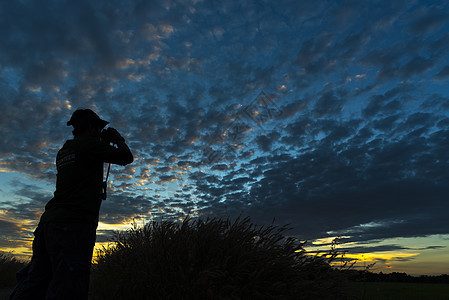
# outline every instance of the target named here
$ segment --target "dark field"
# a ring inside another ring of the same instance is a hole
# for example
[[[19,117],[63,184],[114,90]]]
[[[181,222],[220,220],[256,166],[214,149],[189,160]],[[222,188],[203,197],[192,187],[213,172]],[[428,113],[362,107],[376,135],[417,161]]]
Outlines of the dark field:
[[[0,300],[5,300],[9,299],[9,296],[13,288],[12,287],[10,288],[0,288]]]
[[[449,299],[449,284],[438,284],[416,283],[401,283],[379,282],[355,282],[350,284],[350,289],[349,294],[354,295],[358,299],[366,300],[373,299],[379,300],[384,299],[404,300],[425,299],[433,300],[442,299]]]
[[[412,277],[404,273],[376,274],[364,271],[354,271],[344,267],[340,269],[330,265],[340,255],[333,242],[330,251],[309,256],[302,246],[306,243],[283,235],[289,228],[274,226],[263,227],[252,224],[249,218],[239,219],[233,222],[228,219],[215,219],[195,220],[187,219],[180,223],[171,222],[150,223],[142,227],[135,226],[130,230],[116,233],[113,244],[100,250],[92,269],[90,299],[100,300],[105,299],[148,299],[150,290],[152,299],[333,299],[408,299],[449,299],[449,286],[448,275],[429,277]],[[25,263],[14,258],[11,254],[0,254],[0,300],[7,299],[16,281],[15,274]],[[421,284],[414,281],[407,283],[398,281],[421,280]],[[423,283],[427,281],[443,283]]]
[[[449,284],[434,284],[412,283],[391,283],[365,282],[367,283],[358,282],[350,284],[350,290],[348,294],[354,296],[354,299],[369,300],[374,299],[378,300],[389,299],[399,300],[430,299],[434,300],[445,299],[449,299]],[[7,300],[12,289],[13,288],[4,288],[0,290],[0,300]]]

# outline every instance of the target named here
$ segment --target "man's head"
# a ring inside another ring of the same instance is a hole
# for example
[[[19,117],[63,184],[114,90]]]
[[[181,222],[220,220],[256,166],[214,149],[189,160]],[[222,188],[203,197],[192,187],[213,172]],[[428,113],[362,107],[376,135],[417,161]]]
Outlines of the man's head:
[[[83,134],[87,134],[90,132],[95,135],[101,131],[109,122],[101,119],[96,113],[89,109],[77,109],[72,115],[71,119],[67,122],[67,126],[74,126],[73,134],[75,137],[79,136]]]

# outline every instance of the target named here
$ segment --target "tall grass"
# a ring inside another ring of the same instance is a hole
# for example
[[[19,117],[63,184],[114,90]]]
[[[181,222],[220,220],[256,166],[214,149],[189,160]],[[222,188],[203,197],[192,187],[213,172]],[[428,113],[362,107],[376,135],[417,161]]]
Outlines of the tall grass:
[[[0,253],[0,288],[9,287],[13,287],[16,283],[16,272],[25,266],[26,262],[21,261],[16,258],[11,254],[7,253]]]
[[[285,236],[288,227],[274,225],[263,227],[252,224],[249,218],[239,218],[233,222],[228,219],[187,219],[182,222],[154,222],[142,227],[135,226],[128,231],[116,233],[113,244],[97,252],[97,263],[93,266],[91,295],[93,299],[339,299],[344,297],[340,280],[329,264],[328,257],[336,257],[331,254],[318,256],[305,255],[304,242]]]

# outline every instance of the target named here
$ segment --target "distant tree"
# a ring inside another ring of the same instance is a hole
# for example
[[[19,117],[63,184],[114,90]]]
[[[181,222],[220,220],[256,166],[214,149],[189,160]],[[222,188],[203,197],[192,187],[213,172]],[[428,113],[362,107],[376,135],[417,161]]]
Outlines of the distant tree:
[[[377,273],[362,271],[356,271],[352,270],[347,273],[349,279],[354,281],[373,282],[394,282],[417,283],[434,283],[449,284],[449,275],[446,274],[430,276],[431,275],[412,276],[405,273],[395,272],[389,273],[385,273],[381,272]]]

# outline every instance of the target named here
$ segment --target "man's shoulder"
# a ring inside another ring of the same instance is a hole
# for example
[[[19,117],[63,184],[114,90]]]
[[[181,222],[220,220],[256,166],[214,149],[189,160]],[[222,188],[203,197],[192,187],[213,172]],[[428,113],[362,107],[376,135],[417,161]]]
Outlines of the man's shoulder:
[[[89,137],[81,137],[83,138],[79,138],[67,141],[66,144],[68,143],[68,146],[75,147],[84,147],[82,148],[89,147],[102,147],[107,146],[107,143],[100,139],[101,138]]]
[[[105,142],[98,138],[91,138],[85,137],[87,138],[79,138],[71,140],[67,140],[59,152],[61,153],[66,152],[82,152],[99,151],[107,149],[109,145]]]

